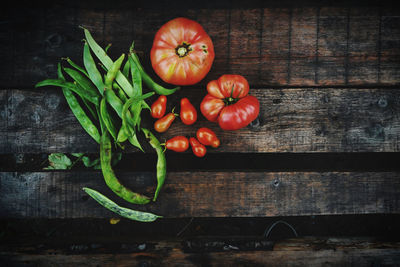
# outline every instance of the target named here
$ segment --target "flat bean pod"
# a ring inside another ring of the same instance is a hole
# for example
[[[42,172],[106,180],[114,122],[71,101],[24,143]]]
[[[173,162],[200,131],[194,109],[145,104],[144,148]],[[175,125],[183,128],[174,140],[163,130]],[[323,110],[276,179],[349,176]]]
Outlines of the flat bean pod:
[[[139,60],[138,56],[134,53],[130,53],[131,58],[132,58],[139,70],[142,77],[144,83],[151,89],[158,94],[163,95],[170,95],[180,89],[180,87],[176,87],[172,89],[168,89],[160,85],[153,80],[145,71]]]
[[[80,105],[78,101],[72,92],[67,88],[62,87],[62,90],[68,104],[71,110],[85,131],[98,143],[100,143],[100,136],[99,132],[97,128],[86,114],[85,112]],[[63,80],[65,79],[62,73],[61,66],[61,64],[58,64],[58,75],[59,79]]]
[[[112,121],[112,119],[107,109],[107,104],[105,98],[102,98],[101,102],[100,103],[100,109],[101,119],[102,119],[105,126],[115,141],[116,139],[117,141],[117,134],[116,129]]]
[[[111,66],[108,70],[108,71],[105,78],[105,85],[107,89],[111,89],[112,91],[112,84],[116,77],[120,69],[125,56],[123,53]]]
[[[100,204],[104,207],[117,214],[125,218],[132,220],[143,222],[152,222],[159,218],[163,218],[162,217],[151,213],[139,211],[134,210],[122,207],[118,205],[114,202],[108,198],[97,191],[94,190],[89,188],[84,187],[83,190],[90,196]]]
[[[126,62],[123,68],[122,73],[127,79],[129,79],[130,63],[131,62],[127,61]]]
[[[76,81],[78,85],[82,87],[87,93],[87,94],[99,96],[99,93],[96,88],[90,80],[79,72],[73,69],[68,68],[64,68],[64,70],[72,79]]]
[[[108,71],[110,69],[113,63],[112,59],[107,55],[105,51],[101,48],[93,38],[89,31],[87,29],[83,28],[84,30],[85,36],[89,46],[105,67]],[[115,79],[128,96],[131,97],[133,96],[133,88],[132,86],[127,79],[121,72],[122,71],[118,71],[118,72]]]
[[[155,202],[163,185],[165,181],[166,175],[166,160],[164,152],[164,150],[158,140],[148,129],[142,128],[142,130],[146,137],[149,141],[149,143],[156,151],[158,159],[157,162],[156,168],[157,182],[157,186],[153,199]]]
[[[97,68],[96,64],[90,52],[90,50],[88,45],[85,41],[84,47],[83,58],[83,62],[86,69],[89,77],[94,84],[97,88],[101,95],[103,95],[103,93],[105,86],[103,82],[102,76],[98,69]]]
[[[133,86],[134,90],[134,97],[138,97],[142,95],[142,78],[139,69],[137,65],[133,60],[132,57],[128,57],[128,62],[130,62],[130,68],[132,79]],[[144,101],[141,101],[136,103],[132,106],[132,110],[134,114],[134,125],[136,126],[138,123],[142,109],[142,104],[140,103]]]
[[[132,98],[127,100],[123,107],[122,114],[122,126],[118,134],[118,139],[117,137],[118,142],[128,139],[131,144],[136,147],[143,151],[143,149],[138,141],[135,129],[140,118],[140,110],[138,109],[133,111],[134,113],[133,120],[129,111],[128,111],[131,106],[138,106],[135,104],[139,103],[140,104],[144,99],[148,98],[154,94],[154,92],[150,92],[137,98]]]
[[[116,194],[120,197],[127,201],[131,203],[138,204],[146,204],[150,202],[149,198],[143,195],[134,192],[122,185],[116,176],[112,168],[111,162],[112,160],[112,150],[110,137],[108,131],[104,131],[101,137],[100,144],[100,157],[101,167],[105,182],[110,189]]]
[[[128,99],[125,93],[122,89],[118,84],[114,82],[113,85],[113,89],[117,91],[117,94],[120,99],[124,104]]]
[[[119,97],[117,96],[113,90],[107,90],[109,89],[105,90],[104,95],[108,103],[111,105],[118,115],[118,116],[122,118],[123,103]]]
[[[75,83],[71,82],[67,82],[63,80],[57,79],[47,79],[37,83],[34,88],[45,86],[52,86],[63,87],[69,89],[74,92],[78,94],[81,98],[85,98],[92,103],[96,105],[98,105],[99,101],[99,97],[96,95],[91,94],[87,94],[86,90],[79,86]]]
[[[137,104],[137,103],[141,104],[142,100],[146,99],[154,95],[154,92],[148,92],[150,93],[146,93],[146,94],[136,98],[131,98],[127,100],[123,107],[122,114],[122,119],[124,124],[124,121],[126,125],[133,128],[135,127],[139,117],[140,117],[140,112],[136,110],[133,111],[135,112],[133,116],[132,123],[129,119],[128,114],[130,114],[128,111],[128,109],[132,106],[138,105]]]
[[[66,58],[62,58],[65,60],[73,67],[77,70],[84,74],[86,77],[90,77],[89,76],[85,69],[84,69],[80,66],[78,65],[74,62],[68,57]]]
[[[89,102],[86,98],[82,98],[82,101],[89,111],[91,115],[92,115],[95,120],[97,120],[98,119],[97,114],[93,108],[92,106],[93,104]]]

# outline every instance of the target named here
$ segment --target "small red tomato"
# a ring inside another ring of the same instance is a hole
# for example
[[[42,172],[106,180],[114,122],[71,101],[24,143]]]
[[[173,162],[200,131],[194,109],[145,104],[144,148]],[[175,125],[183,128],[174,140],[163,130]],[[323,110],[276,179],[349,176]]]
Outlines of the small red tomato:
[[[168,140],[167,141],[165,145],[167,149],[172,150],[176,152],[183,152],[187,150],[189,146],[189,140],[184,136],[176,136]]]
[[[219,146],[220,145],[220,141],[217,137],[215,133],[210,129],[205,127],[199,128],[196,134],[198,141],[204,145],[206,145],[211,146],[215,148]]]
[[[161,118],[164,116],[166,110],[167,98],[165,95],[161,95],[151,106],[151,116],[154,118],[160,119]]]
[[[196,138],[192,137],[189,140],[190,144],[192,148],[192,150],[195,156],[200,157],[204,157],[206,153],[206,147],[197,140]]]
[[[180,104],[181,104],[180,113],[180,117],[182,122],[187,125],[190,125],[196,122],[197,118],[197,112],[195,108],[190,102],[188,99],[189,98],[182,98]]]
[[[162,133],[168,130],[177,115],[177,114],[174,113],[173,112],[169,113],[162,118],[157,120],[154,124],[154,128],[157,132]]]

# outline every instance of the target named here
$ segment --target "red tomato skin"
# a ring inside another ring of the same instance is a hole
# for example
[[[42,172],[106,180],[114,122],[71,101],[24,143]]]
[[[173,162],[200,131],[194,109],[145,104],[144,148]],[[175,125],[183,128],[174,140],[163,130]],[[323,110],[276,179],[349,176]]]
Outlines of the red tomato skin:
[[[207,151],[205,146],[199,142],[196,138],[192,137],[189,140],[190,144],[192,148],[193,154],[198,157],[204,157]]]
[[[208,93],[204,98],[200,105],[200,110],[206,119],[212,122],[217,122],[219,114],[221,111],[225,106],[225,105],[222,99],[216,98],[212,96]]]
[[[211,39],[200,24],[190,19],[180,17],[172,20],[164,24],[156,33],[150,55],[152,66],[157,75],[165,82],[176,85],[192,85],[197,83],[203,79],[209,71],[212,65],[215,56],[214,51],[214,47]],[[183,55],[179,55],[178,51],[185,51]]]
[[[154,128],[157,132],[162,133],[168,130],[172,123],[175,119],[176,115],[173,113],[169,113],[162,118],[157,120],[154,124]]]
[[[189,146],[189,140],[184,136],[176,136],[166,141],[166,148],[173,151],[178,152],[183,152],[187,150]]]
[[[165,115],[166,110],[167,98],[165,95],[161,95],[151,106],[151,116],[154,118],[160,119],[161,118]]]
[[[216,148],[220,145],[220,141],[217,137],[215,133],[210,129],[205,127],[201,127],[203,128],[199,128],[196,134],[197,139],[200,143],[204,145],[209,146]]]
[[[222,130],[237,130],[246,126],[251,122],[256,119],[259,113],[260,105],[256,97],[248,95],[249,87],[247,80],[242,75],[222,75],[218,80],[210,81],[207,86],[208,94],[205,96],[200,105],[200,110],[206,119],[213,122],[217,122]]]
[[[221,110],[218,119],[219,126],[224,130],[236,130],[242,128],[246,126],[251,122],[256,119],[259,113],[259,102],[257,98],[253,96],[247,96],[240,99],[237,103],[227,106]]]
[[[209,94],[217,98],[221,99],[230,97],[235,98],[241,98],[247,95],[249,91],[249,85],[247,80],[241,75],[225,74],[220,77],[216,80],[210,81],[207,85],[207,90]]]
[[[182,122],[187,125],[191,125],[196,122],[197,118],[197,112],[195,108],[190,102],[188,98],[182,98],[180,103],[181,105],[180,113],[180,117]]]

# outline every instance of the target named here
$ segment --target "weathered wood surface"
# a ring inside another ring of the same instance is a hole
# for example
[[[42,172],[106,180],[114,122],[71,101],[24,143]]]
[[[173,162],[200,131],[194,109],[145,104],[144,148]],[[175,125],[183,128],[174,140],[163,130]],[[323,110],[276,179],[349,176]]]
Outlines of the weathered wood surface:
[[[379,85],[398,85],[400,80],[400,9],[391,7],[317,7],[230,9],[187,9],[186,7],[169,9],[109,8],[77,8],[58,3],[49,7],[20,7],[8,10],[2,14],[4,18],[0,26],[0,56],[3,62],[0,67],[0,85],[7,87],[31,88],[33,84],[45,78],[56,76],[56,66],[61,57],[69,56],[77,62],[81,62],[83,32],[77,26],[82,25],[91,30],[95,38],[104,46],[108,43],[113,43],[110,53],[115,58],[127,50],[134,39],[137,50],[142,51],[142,57],[146,67],[151,74],[155,75],[149,63],[149,54],[155,33],[166,21],[179,16],[187,17],[198,21],[213,39],[216,55],[214,64],[208,76],[203,80],[202,85],[226,73],[235,73],[244,75],[252,85],[260,88],[264,86]]]
[[[115,196],[106,186],[100,172],[66,172],[0,173],[0,217],[25,218],[103,218],[112,217],[113,213],[105,209],[81,191],[84,186],[99,190],[124,206],[150,211],[168,217],[239,217],[320,215],[386,213],[400,213],[400,172],[283,172],[210,172],[169,172],[164,187],[157,202],[144,206],[131,205]],[[155,188],[155,174],[151,172],[117,173],[122,182],[136,191],[152,196]]]
[[[259,248],[254,251],[243,251],[228,240],[222,243],[226,249],[221,252],[210,252],[206,250],[202,252],[194,253],[185,251],[185,245],[189,242],[170,241],[142,243],[138,244],[128,244],[118,252],[110,252],[101,244],[97,244],[93,247],[87,244],[71,245],[68,250],[58,248],[44,249],[42,244],[40,248],[24,244],[13,251],[8,247],[0,247],[0,261],[7,265],[30,266],[116,266],[238,266],[354,266],[396,266],[400,260],[400,246],[398,242],[382,242],[366,239],[358,238],[309,238],[305,237],[281,241],[274,244],[272,250],[263,250],[262,242],[269,242],[258,239]],[[219,242],[209,242],[209,248]]]
[[[206,121],[199,111],[199,121],[189,127],[177,119],[166,133],[158,135],[162,140],[178,135],[195,136],[196,130],[202,126],[213,128],[221,140],[222,145],[217,149],[209,149],[207,153],[234,152],[247,153],[260,152],[400,152],[400,91],[396,89],[326,89],[304,88],[302,89],[252,89],[251,93],[259,99],[261,106],[260,116],[257,123],[237,131],[222,131],[216,124]],[[99,147],[80,126],[70,110],[60,90],[39,89],[35,90],[0,90],[0,153],[97,152]],[[203,90],[193,89],[182,91],[169,98],[168,111],[177,106],[181,97],[187,96],[197,108],[205,94]],[[144,124],[152,128],[153,119],[146,115],[143,120]],[[125,151],[134,151],[129,148]]]

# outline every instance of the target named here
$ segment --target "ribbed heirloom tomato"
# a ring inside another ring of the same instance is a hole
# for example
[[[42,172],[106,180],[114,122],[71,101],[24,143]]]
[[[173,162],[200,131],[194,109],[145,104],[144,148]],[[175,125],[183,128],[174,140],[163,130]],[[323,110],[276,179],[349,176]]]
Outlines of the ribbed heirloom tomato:
[[[257,118],[259,111],[259,102],[256,97],[248,95],[249,89],[249,85],[246,79],[240,75],[223,75],[217,80],[210,81],[207,85],[208,94],[204,98],[200,106],[200,109],[202,113],[209,121],[218,122],[220,127],[224,130],[236,130],[244,127]]]
[[[211,39],[200,24],[192,20],[185,18],[177,18],[168,22],[161,27],[156,34],[153,43],[151,51],[151,59],[152,67],[161,79],[168,83],[178,85],[192,85],[203,79],[210,69],[214,59],[214,47]]]

